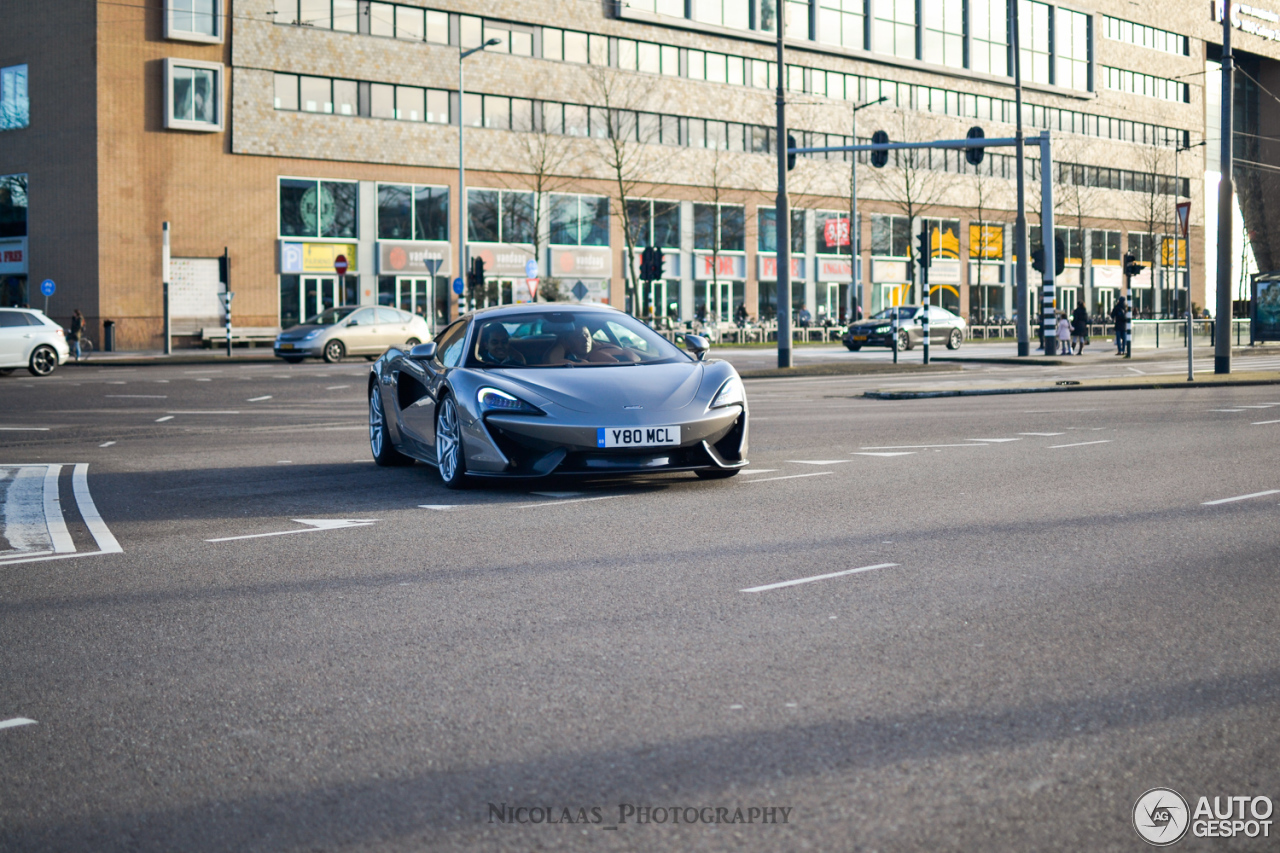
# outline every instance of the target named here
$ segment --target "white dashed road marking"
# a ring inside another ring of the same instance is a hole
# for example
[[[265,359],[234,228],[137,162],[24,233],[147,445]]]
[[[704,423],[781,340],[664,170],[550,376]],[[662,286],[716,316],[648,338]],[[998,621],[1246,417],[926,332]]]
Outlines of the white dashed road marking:
[[[1280,423],[1280,420],[1268,420],[1270,421],[1254,422],[1253,421],[1252,425],[1263,425]]]
[[[1047,449],[1057,449],[1092,445],[1111,442],[1113,440],[1096,440],[1094,441],[1084,442],[1052,446]]]
[[[0,427],[0,430],[5,431],[48,431],[51,429],[47,427]]]
[[[245,401],[249,402],[258,402],[272,399],[272,395],[266,395],[253,398],[250,398]]]
[[[837,459],[833,460],[788,460],[796,464],[817,465],[831,465],[851,461],[847,459]]]
[[[1029,432],[1025,433],[1019,433],[1019,435],[1026,436],[1051,437],[1063,435],[1065,433],[1059,432],[1044,433],[1040,432]]]
[[[99,445],[99,448],[104,448],[109,447],[116,444],[116,441],[109,441]]]
[[[892,457],[908,455],[915,455],[916,451],[898,451],[896,452],[858,452],[854,454],[857,455],[879,457]]]
[[[819,581],[868,571],[897,566],[897,563],[884,563],[815,576],[774,583],[740,590],[744,593],[755,593]]]
[[[784,476],[778,477],[754,479],[746,482],[757,483],[808,477],[822,476],[834,473],[829,471],[827,472],[819,472]]]
[[[1280,494],[1280,488],[1233,497],[1203,502],[1202,505],[1216,505],[1239,501],[1275,494]]]
[[[621,497],[623,495],[608,495],[601,496],[548,501],[533,504],[519,505],[515,507],[520,509],[553,506],[574,503],[596,501]]]
[[[29,718],[18,717],[0,721],[0,729],[4,729],[29,725],[35,724],[38,722]]]
[[[160,423],[168,421],[173,419],[174,415],[167,415],[159,418],[154,422]]]

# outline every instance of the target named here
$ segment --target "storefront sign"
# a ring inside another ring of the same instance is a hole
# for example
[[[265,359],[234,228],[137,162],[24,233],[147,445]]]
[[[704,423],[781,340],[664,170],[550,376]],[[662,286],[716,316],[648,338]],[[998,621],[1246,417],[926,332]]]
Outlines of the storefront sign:
[[[1152,270],[1148,267],[1136,276],[1131,277],[1129,286],[1133,289],[1150,289],[1152,286]]]
[[[851,259],[839,257],[826,257],[818,256],[816,266],[816,280],[820,282],[849,282],[852,275]]]
[[[824,242],[828,249],[849,245],[849,220],[845,218],[827,219],[824,224]]]
[[[294,274],[315,273],[333,275],[338,255],[345,255],[351,273],[357,272],[359,268],[357,260],[357,244],[343,243],[293,242],[280,241],[280,274]]]
[[[0,274],[26,274],[28,270],[27,237],[12,238],[0,239]]]
[[[971,261],[969,265],[969,278],[971,284],[990,285],[997,285],[1003,282],[1003,264],[981,264]]]
[[[383,275],[433,275],[432,265],[439,265],[434,271],[435,275],[448,276],[452,273],[452,264],[453,254],[451,244],[446,241],[406,242],[381,242],[377,243],[378,274]]]
[[[722,254],[715,256],[709,253],[696,253],[694,261],[694,278],[698,280],[746,280],[746,258],[744,254]]]
[[[1235,28],[1271,41],[1280,40],[1280,15],[1272,11],[1240,3],[1231,3],[1231,25]],[[1213,18],[1214,22],[1221,23],[1223,15],[1223,0],[1215,0]]]
[[[941,284],[959,284],[961,281],[959,261],[934,258],[930,264],[929,273],[929,281],[930,285]]]
[[[1098,288],[1122,288],[1124,281],[1123,270],[1121,266],[1115,265],[1100,265],[1096,263],[1091,267],[1092,275],[1092,286]]]
[[[907,268],[908,261],[872,260],[872,282],[899,283],[908,281]]]
[[[757,254],[757,280],[762,281],[777,281],[777,256],[770,254]],[[806,259],[802,257],[790,256],[790,280],[795,281],[802,281],[806,279]]]
[[[467,243],[467,259],[481,258],[485,265],[485,277],[510,278],[527,278],[526,266],[534,257],[534,247],[530,244]]]
[[[613,253],[609,247],[568,247],[566,248],[551,248],[550,256],[549,276],[564,279],[576,280],[578,278],[609,278],[612,274]]]
[[[681,275],[681,254],[677,252],[663,252],[662,257],[662,279],[679,279]],[[640,268],[642,257],[642,249],[638,246],[633,256],[633,271],[636,279],[640,280]]]
[[[1280,341],[1280,274],[1268,273],[1254,276],[1254,304],[1255,308],[1253,334],[1254,341]]]

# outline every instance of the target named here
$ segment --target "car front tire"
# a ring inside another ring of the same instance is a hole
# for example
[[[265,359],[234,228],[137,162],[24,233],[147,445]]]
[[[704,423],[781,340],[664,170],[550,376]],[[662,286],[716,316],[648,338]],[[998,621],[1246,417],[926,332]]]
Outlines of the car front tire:
[[[49,376],[58,367],[58,355],[52,346],[42,345],[35,348],[31,355],[28,366],[29,372],[33,375],[39,377]]]
[[[437,417],[435,441],[437,454],[437,463],[443,483],[449,489],[461,489],[466,487],[465,458],[465,450],[462,438],[461,424],[456,403],[451,396],[443,396],[440,401]]]
[[[324,348],[323,353],[324,361],[331,364],[340,362],[345,356],[345,348],[341,341],[334,340],[327,343]]]
[[[946,346],[950,350],[957,350],[961,347],[963,336],[959,329],[953,329],[948,338]]]
[[[845,344],[848,351],[853,352],[858,352],[862,348],[860,344],[849,344]]]
[[[295,356],[284,356],[282,360],[288,364],[299,364],[304,360],[303,357]]]
[[[400,467],[414,464],[414,459],[398,452],[393,446],[382,405],[379,388],[375,385],[371,388],[369,396],[369,430],[371,453],[376,464],[383,467]]]
[[[694,472],[699,479],[708,480],[713,480],[726,479],[737,475],[740,469],[735,468],[733,469],[699,469]]]
[[[905,330],[900,330],[896,342],[896,349],[900,352],[906,351],[911,349],[910,334]]]

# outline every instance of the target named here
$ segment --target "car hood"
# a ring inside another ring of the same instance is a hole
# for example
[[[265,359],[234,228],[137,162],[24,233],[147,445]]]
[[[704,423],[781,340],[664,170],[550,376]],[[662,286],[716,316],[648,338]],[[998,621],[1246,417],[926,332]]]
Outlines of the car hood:
[[[694,400],[701,383],[704,370],[703,363],[691,363],[573,368],[532,368],[488,370],[484,373],[501,376],[513,391],[524,389],[566,409],[579,412],[614,411],[637,406],[646,411],[678,410],[688,405]]]
[[[278,336],[278,340],[287,341],[294,341],[303,339],[311,332],[317,330],[324,330],[332,327],[319,325],[299,325],[291,328],[283,332]]]

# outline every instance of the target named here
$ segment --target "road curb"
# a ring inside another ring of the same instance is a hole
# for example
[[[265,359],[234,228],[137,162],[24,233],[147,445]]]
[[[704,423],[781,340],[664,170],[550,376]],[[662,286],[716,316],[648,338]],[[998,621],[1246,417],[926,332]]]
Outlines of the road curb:
[[[956,364],[926,366],[919,364],[905,365],[826,362],[817,364],[786,368],[765,368],[738,370],[739,376],[746,379],[785,378],[799,377],[890,374],[910,373],[915,374],[944,373],[958,372],[963,369],[962,365]]]
[[[1061,385],[1024,388],[962,389],[928,391],[868,391],[861,394],[863,398],[883,400],[900,400],[974,396],[988,396],[1064,392],[1121,390],[1189,389],[1271,385],[1280,385],[1280,378],[1272,379],[1250,379],[1234,381],[1209,381],[1149,382],[1099,385]]]

